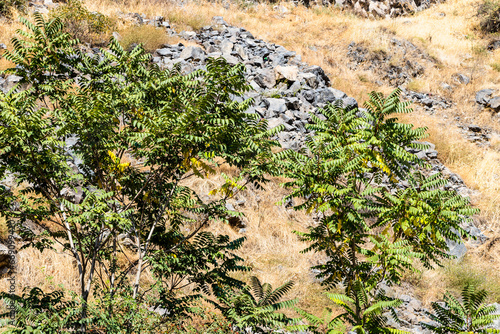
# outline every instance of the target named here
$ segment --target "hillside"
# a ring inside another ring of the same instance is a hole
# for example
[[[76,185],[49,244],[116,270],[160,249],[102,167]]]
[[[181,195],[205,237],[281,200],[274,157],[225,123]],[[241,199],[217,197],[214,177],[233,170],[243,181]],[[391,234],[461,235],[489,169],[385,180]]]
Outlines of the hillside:
[[[443,267],[432,270],[420,267],[421,273],[406,273],[400,286],[387,288],[387,293],[401,296],[404,303],[399,312],[404,324],[400,327],[415,333],[427,333],[419,325],[432,302],[441,298],[446,290],[458,295],[465,283],[471,283],[490,291],[488,303],[500,303],[500,204],[498,200],[500,171],[500,118],[498,114],[500,53],[497,49],[496,35],[483,32],[479,29],[481,19],[477,14],[480,3],[468,0],[446,1],[414,14],[384,19],[363,18],[346,9],[313,5],[309,8],[291,3],[272,4],[247,2],[208,3],[204,2],[162,3],[155,1],[120,2],[88,0],[84,2],[90,13],[101,13],[110,20],[101,22],[103,31],[91,32],[72,27],[87,44],[87,51],[97,52],[90,47],[103,46],[113,33],[125,49],[142,42],[154,61],[167,69],[180,60],[183,71],[190,72],[205,65],[206,58],[215,53],[234,64],[244,62],[247,70],[245,76],[254,90],[246,94],[257,102],[250,109],[269,121],[270,128],[282,124],[286,130],[277,136],[283,148],[297,149],[304,144],[309,112],[315,113],[328,102],[341,100],[344,105],[363,105],[372,90],[389,94],[396,87],[402,88],[402,99],[412,101],[413,113],[397,115],[403,122],[429,128],[426,141],[432,144],[431,149],[412,152],[431,164],[434,171],[440,171],[449,181],[448,188],[471,198],[473,206],[481,210],[466,229],[478,239],[466,241],[466,253],[463,246],[452,244],[450,248],[460,258],[445,261]],[[286,298],[299,298],[298,307],[319,316],[331,304],[310,267],[327,261],[322,253],[299,253],[307,246],[292,231],[304,232],[318,221],[318,216],[290,209],[293,204],[275,204],[291,192],[282,187],[283,178],[273,177],[262,189],[248,187],[228,202],[228,210],[242,212],[245,217],[231,225],[213,224],[204,229],[217,235],[228,234],[233,240],[244,235],[247,239],[237,253],[252,270],[249,274],[237,273],[238,278],[246,280],[253,274],[277,287],[290,279],[296,283]],[[16,280],[18,293],[25,287],[39,287],[43,290],[52,290],[60,285],[71,291],[78,291],[78,275],[71,257],[58,251],[27,249],[18,252]],[[14,12],[12,19],[0,18],[0,47],[12,48],[10,40],[21,25],[17,20],[21,13]],[[225,179],[218,175],[185,184],[204,195],[224,184]],[[30,17],[34,9],[47,15],[65,6],[46,2],[32,2],[28,10]],[[231,176],[238,176],[236,168],[221,165],[217,170]],[[15,78],[0,78],[0,86],[6,90],[15,83]],[[7,179],[1,183],[18,192],[24,186]],[[0,286],[7,292],[9,272],[5,270]],[[0,234],[4,240],[8,234],[7,226],[0,220]],[[0,57],[0,70],[10,67],[11,63]],[[399,180],[399,188],[407,188],[403,180]],[[62,12],[72,21],[71,11]]]

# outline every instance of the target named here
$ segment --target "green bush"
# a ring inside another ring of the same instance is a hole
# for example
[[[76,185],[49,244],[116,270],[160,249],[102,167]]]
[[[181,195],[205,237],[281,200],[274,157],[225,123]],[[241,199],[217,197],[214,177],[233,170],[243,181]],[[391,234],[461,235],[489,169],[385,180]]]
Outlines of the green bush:
[[[110,18],[102,13],[89,11],[83,4],[81,0],[70,0],[65,4],[60,6],[52,11],[51,16],[54,17],[59,17],[63,23],[67,32],[82,42],[91,44],[92,45],[101,45],[106,43],[115,25],[114,21]]]

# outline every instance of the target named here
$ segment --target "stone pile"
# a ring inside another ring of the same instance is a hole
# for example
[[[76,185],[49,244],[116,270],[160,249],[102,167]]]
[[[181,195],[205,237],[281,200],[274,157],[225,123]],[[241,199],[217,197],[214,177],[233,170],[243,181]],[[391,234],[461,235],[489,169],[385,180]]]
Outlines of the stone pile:
[[[422,93],[416,92],[409,90],[403,89],[403,94],[405,98],[415,103],[421,104],[428,113],[432,114],[438,109],[445,109],[449,108],[454,104],[450,101],[440,96],[433,95],[429,93]]]
[[[384,82],[394,87],[402,86],[410,81],[423,75],[427,66],[434,66],[435,60],[425,52],[409,41],[393,37],[387,36],[381,32],[380,36],[387,39],[386,47],[378,49],[373,49],[362,43],[351,42],[347,48],[347,67],[352,70],[368,70],[372,71],[380,77],[382,81],[380,85]]]
[[[301,57],[281,46],[265,42],[254,38],[251,33],[243,29],[227,26],[221,18],[216,18],[217,25],[203,28],[198,34],[191,35],[190,40],[199,43],[201,47],[191,46],[186,46],[181,43],[173,45],[166,45],[155,51],[153,62],[165,68],[171,68],[176,63],[180,63],[182,69],[187,72],[203,68],[208,57],[224,57],[230,64],[244,63],[247,69],[246,76],[254,91],[247,94],[244,98],[253,98],[255,103],[248,112],[258,114],[269,121],[270,128],[281,125],[285,126],[285,131],[279,134],[279,140],[283,147],[298,149],[304,141],[307,131],[305,127],[310,118],[309,112],[317,112],[318,108],[324,107],[326,103],[338,101],[345,106],[357,106],[356,100],[339,90],[329,87],[330,80],[323,70],[317,66],[309,66],[301,61]]]
[[[382,1],[378,0],[335,0],[336,6],[343,8],[350,8],[357,14],[365,18],[369,18],[373,19],[378,18],[392,18],[394,17],[410,15],[428,8],[434,4],[443,2],[439,0],[386,0]]]

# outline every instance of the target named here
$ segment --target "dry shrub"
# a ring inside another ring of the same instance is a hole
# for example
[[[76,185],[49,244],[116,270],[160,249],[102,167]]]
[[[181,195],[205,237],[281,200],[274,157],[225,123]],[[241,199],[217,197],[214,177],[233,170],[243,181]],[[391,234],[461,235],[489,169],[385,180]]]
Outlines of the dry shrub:
[[[51,16],[60,18],[64,24],[67,31],[73,36],[82,42],[91,44],[92,45],[104,45],[107,41],[111,32],[115,25],[114,21],[109,17],[101,13],[88,10],[80,0],[70,0],[65,4],[58,7],[51,12]]]
[[[495,33],[500,32],[500,2],[496,0],[487,0],[478,5],[477,11],[477,15],[480,19],[479,27],[482,32],[487,33]]]
[[[155,27],[148,25],[141,26],[131,26],[124,29],[120,31],[120,37],[121,35],[120,44],[126,49],[128,49],[135,44],[142,44],[146,50],[151,52],[158,48],[163,44],[170,43],[172,42],[172,38],[167,35],[164,29]]]
[[[3,0],[1,1],[0,2],[0,18],[1,16],[5,16],[11,18],[12,18],[13,14],[13,11],[20,11],[25,12],[28,2],[27,0]]]

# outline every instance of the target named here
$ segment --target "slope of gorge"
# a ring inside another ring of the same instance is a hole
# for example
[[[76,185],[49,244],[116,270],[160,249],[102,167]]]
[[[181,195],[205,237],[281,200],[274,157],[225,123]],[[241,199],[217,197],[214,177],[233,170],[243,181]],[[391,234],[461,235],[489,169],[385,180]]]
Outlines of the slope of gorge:
[[[243,97],[255,99],[253,105],[246,111],[267,120],[270,128],[281,126],[285,129],[275,137],[285,149],[300,150],[309,134],[310,113],[322,117],[318,109],[329,103],[340,103],[345,107],[362,107],[370,91],[388,92],[401,87],[403,99],[413,102],[414,113],[398,115],[403,122],[428,127],[428,149],[410,151],[430,164],[428,176],[440,171],[449,181],[444,187],[471,198],[473,206],[481,210],[472,221],[462,227],[475,238],[461,244],[449,242],[450,253],[457,258],[445,261],[443,267],[431,270],[419,266],[419,273],[406,273],[400,286],[384,286],[386,293],[404,301],[396,311],[401,322],[388,324],[413,333],[430,333],[419,324],[427,320],[431,301],[440,300],[446,291],[458,296],[464,284],[472,284],[489,291],[488,304],[500,303],[500,167],[500,40],[497,34],[484,31],[484,4],[470,0],[452,0],[431,6],[425,3],[413,9],[400,5],[398,11],[379,12],[387,5],[366,3],[328,5],[312,4],[308,7],[290,2],[276,4],[247,2],[165,2],[149,0],[116,2],[87,0],[83,5],[92,13],[103,13],[102,29],[69,27],[86,45],[86,52],[101,55],[100,49],[112,34],[126,50],[141,42],[152,55],[152,62],[166,70],[179,63],[183,73],[206,68],[207,58],[222,57],[230,64],[244,63],[246,67],[245,77],[253,89]],[[277,286],[290,279],[296,284],[286,297],[300,297],[299,308],[320,316],[325,307],[333,307],[334,314],[341,313],[323,293],[320,281],[310,267],[328,260],[320,253],[300,253],[306,246],[292,231],[305,231],[316,224],[321,216],[292,210],[293,201],[276,205],[289,192],[279,185],[285,180],[276,177],[262,189],[248,187],[226,204],[228,210],[242,212],[244,217],[232,220],[228,225],[215,224],[206,228],[217,234],[227,234],[233,239],[244,236],[248,239],[237,253],[261,280]],[[71,258],[61,252],[47,250],[42,253],[29,247],[17,253],[16,282],[18,293],[25,287],[38,287],[51,291],[60,284],[70,291],[78,291],[78,275]],[[12,47],[10,40],[21,25],[16,18],[24,13],[13,11],[11,18],[0,18],[0,51]],[[72,20],[71,14],[60,9],[66,4],[49,1],[32,1],[27,9],[28,17],[36,11],[48,16],[58,11]],[[219,187],[226,181],[220,176],[212,176],[189,185],[207,196],[214,187]],[[7,291],[9,286],[7,279],[14,269],[7,265],[7,248],[0,243],[1,291]],[[15,76],[0,77],[0,88],[6,92],[20,80]],[[16,192],[23,187],[7,177],[1,184]],[[7,239],[8,229],[0,215],[0,240]],[[410,185],[404,180],[397,180],[396,189],[407,189]],[[236,175],[235,169],[223,166],[219,169],[228,175]],[[0,57],[0,70],[10,67],[11,63]],[[126,235],[125,241],[135,243],[134,236]],[[237,273],[243,281],[248,279],[247,273]],[[500,321],[495,321],[493,328],[500,329]],[[387,178],[380,185],[390,186]]]

